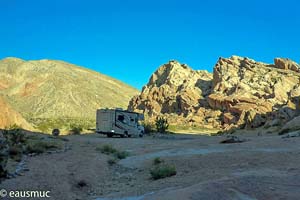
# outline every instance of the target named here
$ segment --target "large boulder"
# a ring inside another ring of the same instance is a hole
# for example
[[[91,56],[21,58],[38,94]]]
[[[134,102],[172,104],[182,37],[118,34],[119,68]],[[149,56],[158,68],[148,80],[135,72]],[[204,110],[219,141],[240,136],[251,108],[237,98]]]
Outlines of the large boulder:
[[[282,134],[289,132],[300,130],[300,116],[298,116],[294,118],[290,121],[285,124],[281,129],[279,133]]]
[[[277,68],[287,70],[291,70],[297,72],[299,72],[299,65],[295,62],[289,59],[285,58],[276,58],[274,59],[275,67]]]

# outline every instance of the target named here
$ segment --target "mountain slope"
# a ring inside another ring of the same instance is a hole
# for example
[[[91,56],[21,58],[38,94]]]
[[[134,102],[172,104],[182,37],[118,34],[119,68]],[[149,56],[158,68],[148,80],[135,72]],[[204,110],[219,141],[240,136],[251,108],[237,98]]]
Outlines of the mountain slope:
[[[33,128],[23,117],[8,104],[2,96],[0,96],[0,129],[8,128],[9,127],[15,124],[24,128],[25,129],[32,130]]]
[[[126,107],[130,98],[138,93],[137,90],[121,82],[109,77],[96,72],[61,61],[51,60],[25,61],[17,58],[7,58],[0,61],[0,93],[6,95],[7,99],[14,109],[21,113],[29,121],[34,122],[38,119],[51,119],[72,118],[94,120],[96,108],[104,107]]]

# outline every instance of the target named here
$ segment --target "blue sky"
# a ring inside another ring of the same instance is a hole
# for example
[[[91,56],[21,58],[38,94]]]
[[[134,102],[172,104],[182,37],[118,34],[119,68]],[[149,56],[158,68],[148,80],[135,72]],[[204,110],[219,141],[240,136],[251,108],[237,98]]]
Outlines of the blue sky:
[[[62,60],[83,66],[111,76],[127,83],[139,89],[148,82],[150,75],[162,64],[174,59],[187,64],[196,69],[204,69],[211,71],[218,58],[234,55],[246,56],[261,61],[272,63],[274,57],[287,57],[300,62],[300,4],[295,0],[276,1],[262,0],[241,1],[233,0],[222,1],[172,0],[74,0],[0,0],[0,58],[11,56],[28,60],[41,59],[55,59]]]

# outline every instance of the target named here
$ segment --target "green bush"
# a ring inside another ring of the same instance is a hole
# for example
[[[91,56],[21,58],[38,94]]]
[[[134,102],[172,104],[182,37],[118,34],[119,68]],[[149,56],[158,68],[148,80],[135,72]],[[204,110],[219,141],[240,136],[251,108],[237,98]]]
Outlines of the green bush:
[[[107,144],[100,147],[97,147],[96,150],[99,151],[104,154],[109,155],[113,155],[114,157],[114,159],[107,160],[109,161],[107,162],[111,165],[115,163],[112,162],[116,162],[116,159],[124,159],[129,156],[129,153],[125,151],[120,151],[116,149],[111,145],[109,144]]]
[[[145,122],[141,125],[143,125],[145,134],[149,134],[153,132],[155,132],[155,125],[150,122]]]
[[[25,134],[23,132],[21,128],[16,125],[14,125],[10,127],[3,131],[3,134],[4,136],[8,142],[10,146],[13,146],[21,144],[25,142],[26,140]]]
[[[29,118],[28,120],[32,125],[33,123],[34,127],[46,133],[51,133],[51,131],[55,128],[57,128],[61,130],[70,130],[70,127],[75,124],[78,126],[82,127],[85,130],[89,129],[94,128],[96,123],[95,119],[75,118],[69,118],[66,117],[62,118]]]
[[[162,117],[157,117],[155,121],[156,129],[157,131],[161,133],[165,133],[169,126],[167,119],[166,119]]]
[[[9,156],[9,157],[17,162],[20,162],[22,158],[23,152],[22,145],[19,145],[15,146],[10,146],[8,150]]]
[[[10,146],[8,152],[10,156],[14,156],[22,154],[23,150],[22,151],[22,146]]]
[[[35,153],[40,154],[45,152],[46,150],[43,144],[38,143],[34,143],[34,144],[27,145],[26,149],[27,153]]]
[[[116,159],[112,158],[108,160],[107,163],[111,166],[115,164],[116,164],[117,160],[116,162]]]
[[[158,165],[154,167],[154,168],[150,170],[151,177],[155,180],[164,178],[176,175],[176,170],[175,166],[171,165],[163,164],[165,165]]]
[[[129,153],[125,151],[118,151],[114,153],[114,156],[118,159],[124,159],[129,156]]]
[[[80,126],[73,124],[69,127],[71,128],[70,133],[74,135],[78,135],[82,132],[83,128]]]
[[[158,165],[164,162],[164,160],[159,157],[156,157],[153,161],[154,166],[155,165]]]
[[[36,141],[28,144],[27,144],[26,148],[26,152],[29,153],[35,153],[39,154],[43,153],[48,150],[52,150],[55,149],[60,148],[59,145],[56,144],[52,142]]]
[[[117,152],[117,148],[116,150],[112,145],[108,144],[104,145],[100,147],[97,147],[96,150],[101,152],[102,153],[109,155],[109,154],[113,154]]]

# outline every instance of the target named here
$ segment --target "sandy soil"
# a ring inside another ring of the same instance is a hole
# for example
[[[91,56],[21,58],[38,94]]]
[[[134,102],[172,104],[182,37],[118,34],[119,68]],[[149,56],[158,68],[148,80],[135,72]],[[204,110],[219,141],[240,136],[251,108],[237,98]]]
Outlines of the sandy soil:
[[[225,136],[174,135],[158,137],[147,136],[143,138],[109,138],[96,134],[88,135],[68,136],[69,141],[65,143],[71,148],[65,152],[46,154],[27,158],[26,166],[30,171],[23,172],[21,176],[6,180],[1,183],[1,188],[8,190],[51,190],[51,199],[62,199],[67,200],[82,199],[107,200],[111,199],[120,200],[146,200],[151,199],[159,200],[190,199],[194,200],[203,199],[213,200],[232,199],[250,200],[255,199],[300,199],[300,137],[283,139],[279,136],[271,135],[260,136],[254,135],[241,135],[240,138],[247,139],[245,143],[227,144],[218,144]],[[153,167],[152,161],[155,157],[161,157],[167,162],[176,166],[177,172],[176,176],[158,180],[152,180],[148,171]],[[95,147],[111,143],[115,148],[130,152],[130,156],[111,166],[106,162],[112,156],[101,154]],[[78,182],[85,182],[87,186],[79,186]]]

